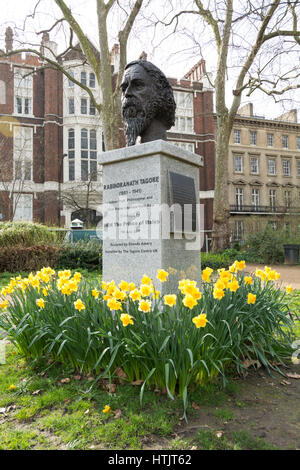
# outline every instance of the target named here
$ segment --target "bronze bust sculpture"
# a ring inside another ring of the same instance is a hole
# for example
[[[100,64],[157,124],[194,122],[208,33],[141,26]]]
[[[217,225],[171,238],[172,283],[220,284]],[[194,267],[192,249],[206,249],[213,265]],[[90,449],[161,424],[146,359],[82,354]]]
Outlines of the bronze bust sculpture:
[[[172,88],[165,75],[153,64],[145,60],[136,60],[126,65],[121,87],[122,93],[122,110],[127,146],[135,145],[137,137],[141,135],[141,143],[147,142],[159,139],[166,140],[166,131],[172,127],[175,122],[175,112],[176,106]]]

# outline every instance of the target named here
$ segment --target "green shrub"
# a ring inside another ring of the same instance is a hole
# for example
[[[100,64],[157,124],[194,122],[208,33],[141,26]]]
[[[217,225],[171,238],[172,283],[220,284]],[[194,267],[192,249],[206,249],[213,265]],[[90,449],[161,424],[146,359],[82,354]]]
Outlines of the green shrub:
[[[251,259],[259,259],[261,263],[271,264],[276,263],[282,263],[284,260],[284,255],[282,233],[273,230],[273,228],[268,225],[267,225],[264,230],[253,235],[249,236],[245,243],[245,248],[248,255]]]
[[[227,268],[231,265],[233,261],[231,257],[226,254],[222,253],[201,253],[201,269],[205,269],[205,268],[209,267],[215,270],[222,268]]]
[[[79,269],[77,268],[86,269],[92,271],[97,270],[102,271],[102,246],[98,241],[90,240],[89,242],[79,241],[75,243],[63,243],[60,247],[59,256],[55,266],[57,270],[58,269]]]
[[[13,247],[17,245],[27,246],[35,246],[39,244],[46,245],[50,245],[56,242],[58,238],[56,232],[41,224],[34,223],[28,222],[4,222],[0,224],[0,247]]]
[[[45,266],[49,266],[54,267],[59,255],[59,247],[55,245],[41,245],[29,246],[15,245],[17,246],[1,247],[0,252],[0,272],[36,271]]]

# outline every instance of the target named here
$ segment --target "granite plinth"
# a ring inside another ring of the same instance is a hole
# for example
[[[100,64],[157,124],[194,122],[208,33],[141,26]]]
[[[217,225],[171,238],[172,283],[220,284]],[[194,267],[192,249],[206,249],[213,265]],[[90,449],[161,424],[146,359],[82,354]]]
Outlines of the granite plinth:
[[[199,167],[203,165],[203,158],[162,140],[151,142],[104,153],[101,159],[103,167],[103,280],[108,281],[113,279],[118,283],[123,280],[139,283],[145,273],[153,279],[157,288],[165,292],[177,289],[178,278],[189,277],[201,281],[200,241],[195,243],[195,233],[184,233],[175,230],[172,222],[173,212],[169,213],[172,202],[172,190],[170,180],[170,172],[182,175],[195,187],[196,203],[199,204]],[[161,268],[170,272],[169,281],[162,286],[156,278],[157,270]],[[199,223],[196,234],[199,240]]]

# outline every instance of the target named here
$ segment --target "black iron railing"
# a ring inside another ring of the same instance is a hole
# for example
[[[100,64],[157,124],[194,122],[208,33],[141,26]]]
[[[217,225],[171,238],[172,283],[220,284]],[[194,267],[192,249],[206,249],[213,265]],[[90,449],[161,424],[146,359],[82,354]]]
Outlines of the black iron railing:
[[[230,212],[233,213],[245,213],[270,214],[300,214],[300,207],[275,206],[250,205],[230,205]]]

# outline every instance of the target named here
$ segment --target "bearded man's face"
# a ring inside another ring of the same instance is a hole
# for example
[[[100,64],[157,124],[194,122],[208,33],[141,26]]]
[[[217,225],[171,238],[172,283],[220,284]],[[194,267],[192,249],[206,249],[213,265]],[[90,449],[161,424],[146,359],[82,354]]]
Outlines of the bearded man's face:
[[[128,146],[135,145],[137,137],[145,131],[155,117],[159,106],[159,100],[157,97],[157,92],[151,77],[142,66],[137,64],[128,68],[125,72],[121,86],[122,92],[122,111],[125,127],[125,131],[127,143]]]

